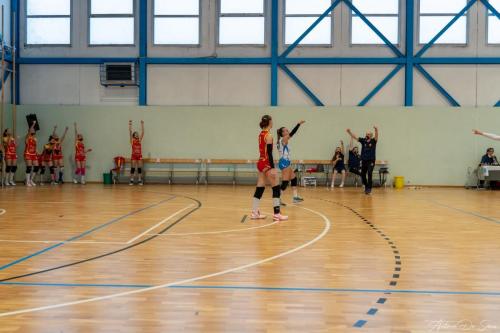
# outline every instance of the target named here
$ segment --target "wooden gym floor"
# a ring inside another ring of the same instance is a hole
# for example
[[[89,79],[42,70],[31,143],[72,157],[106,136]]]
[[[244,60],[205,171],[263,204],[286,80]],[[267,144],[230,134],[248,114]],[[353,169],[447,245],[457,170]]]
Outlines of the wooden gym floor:
[[[61,187],[27,188],[21,186],[0,191],[0,332],[390,332],[500,332],[500,192],[466,190],[462,189],[375,190],[373,197],[364,196],[359,189],[302,189],[304,204],[284,208],[291,221],[274,224],[271,219],[255,222],[248,219],[253,187],[210,186],[146,186],[142,187],[89,185],[82,187],[67,184]],[[270,215],[270,189],[266,189],[263,210]],[[291,201],[289,192],[284,201]]]

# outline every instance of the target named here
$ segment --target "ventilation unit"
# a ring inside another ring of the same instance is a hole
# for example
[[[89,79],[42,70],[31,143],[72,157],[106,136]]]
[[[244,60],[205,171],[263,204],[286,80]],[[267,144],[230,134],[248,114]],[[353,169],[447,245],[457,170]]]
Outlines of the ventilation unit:
[[[138,77],[137,68],[135,63],[106,63],[101,65],[100,76],[101,85],[106,86],[118,86],[122,87],[129,86],[138,86]]]

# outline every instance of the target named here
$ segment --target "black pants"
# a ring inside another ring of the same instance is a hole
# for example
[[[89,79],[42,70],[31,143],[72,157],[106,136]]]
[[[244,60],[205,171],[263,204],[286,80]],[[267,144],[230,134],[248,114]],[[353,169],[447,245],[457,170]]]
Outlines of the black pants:
[[[351,167],[349,168],[349,172],[356,175],[361,176],[361,168],[357,168]]]
[[[363,160],[362,163],[361,174],[363,185],[365,185],[365,189],[367,190],[371,190],[373,185],[372,178],[373,172],[375,165],[375,161],[373,160]]]

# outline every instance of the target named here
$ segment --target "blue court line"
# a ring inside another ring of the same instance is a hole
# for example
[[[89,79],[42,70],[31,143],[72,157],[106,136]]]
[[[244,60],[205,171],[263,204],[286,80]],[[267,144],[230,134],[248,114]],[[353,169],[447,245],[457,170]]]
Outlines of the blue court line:
[[[481,214],[469,211],[463,210],[462,209],[446,205],[435,201],[429,200],[431,202],[439,206],[445,207],[449,209],[453,210],[469,215],[483,219],[493,223],[500,224],[500,221],[496,219],[486,216],[481,215]]]
[[[287,287],[270,287],[248,286],[233,286],[227,285],[223,286],[195,285],[174,285],[166,288],[177,289],[185,289],[238,290],[273,291],[319,292],[342,293],[346,292],[361,293],[366,293],[421,294],[459,295],[497,296],[500,296],[500,291],[451,291],[429,290],[404,290],[382,289],[364,289],[342,288],[309,288]],[[154,285],[144,284],[99,284],[59,283],[31,282],[0,282],[0,285],[21,286],[36,286],[59,287],[91,287],[114,288],[147,288],[154,287]],[[386,302],[386,298],[379,298],[376,303],[382,304]]]
[[[360,328],[364,326],[367,322],[366,320],[358,320],[353,326],[353,327]]]
[[[151,205],[131,212],[125,215],[121,216],[103,224],[97,226],[76,236],[72,237],[67,240],[53,245],[31,254],[23,257],[11,262],[11,263],[0,266],[0,271],[4,270],[8,268],[35,257],[59,247],[65,244],[82,238],[94,232],[134,215],[146,210],[157,206],[162,204],[175,198],[175,196],[172,196],[169,198],[161,201],[157,203]]]

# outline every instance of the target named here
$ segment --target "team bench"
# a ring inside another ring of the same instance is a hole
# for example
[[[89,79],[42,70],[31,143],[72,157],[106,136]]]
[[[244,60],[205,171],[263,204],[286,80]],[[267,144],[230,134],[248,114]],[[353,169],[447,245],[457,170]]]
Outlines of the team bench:
[[[175,178],[181,179],[185,182],[197,184],[204,183],[221,183],[230,181],[232,184],[243,183],[254,183],[257,175],[256,160],[242,159],[182,159],[160,158],[147,158],[143,160],[144,164],[143,173],[149,180],[158,181],[162,176],[166,177],[169,184],[173,184]],[[303,177],[312,177],[319,178],[320,182],[329,185],[332,171],[331,160],[296,160],[291,163],[296,171],[299,179],[302,183]],[[387,182],[388,168],[388,161],[377,161],[374,173],[378,176],[380,186],[385,186]],[[114,181],[118,181],[120,175],[125,176],[130,170],[130,159],[125,159],[125,165],[120,168],[120,172],[113,177]]]

